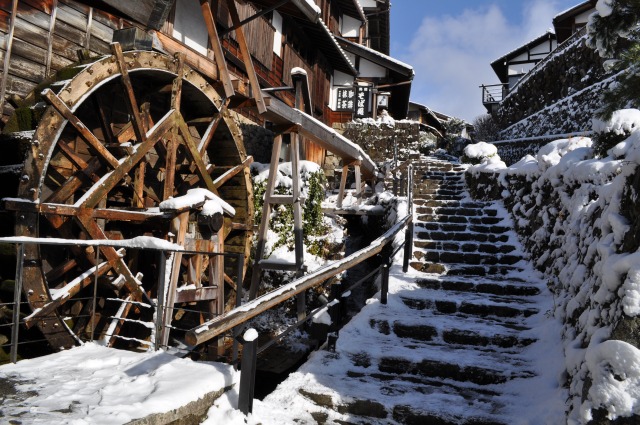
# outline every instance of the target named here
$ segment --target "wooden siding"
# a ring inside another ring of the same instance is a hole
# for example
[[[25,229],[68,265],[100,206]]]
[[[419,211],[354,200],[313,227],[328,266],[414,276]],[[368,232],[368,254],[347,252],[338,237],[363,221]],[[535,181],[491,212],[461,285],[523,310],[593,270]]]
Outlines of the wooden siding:
[[[2,74],[6,81],[6,95],[24,97],[48,76],[78,60],[78,51],[82,49],[89,50],[92,55],[98,56],[108,53],[113,32],[119,25],[118,19],[106,13],[81,3],[71,0],[19,0],[18,4],[8,70]],[[12,0],[0,0],[0,60],[4,61],[7,50],[7,42],[12,4]]]

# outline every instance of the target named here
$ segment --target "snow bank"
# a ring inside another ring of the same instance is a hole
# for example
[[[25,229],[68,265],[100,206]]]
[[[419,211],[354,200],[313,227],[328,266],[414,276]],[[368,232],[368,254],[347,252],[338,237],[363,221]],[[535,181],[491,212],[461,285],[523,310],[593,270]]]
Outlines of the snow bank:
[[[16,389],[29,397],[25,402],[4,394],[2,413],[5,420],[34,424],[121,424],[156,413],[164,413],[183,406],[208,394],[235,385],[239,380],[239,375],[231,366],[215,363],[195,362],[173,356],[163,351],[138,353],[108,348],[92,343],[36,359],[23,360],[18,363],[0,366],[0,379],[16,383]]]

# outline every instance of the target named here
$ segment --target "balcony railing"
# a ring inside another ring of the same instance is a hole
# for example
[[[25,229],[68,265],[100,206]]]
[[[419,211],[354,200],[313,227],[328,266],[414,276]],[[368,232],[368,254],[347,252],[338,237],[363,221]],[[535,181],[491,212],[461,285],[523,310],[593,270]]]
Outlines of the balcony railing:
[[[480,88],[482,88],[482,104],[486,107],[488,112],[491,112],[494,107],[501,102],[508,92],[508,84],[494,84],[492,85],[481,85]]]

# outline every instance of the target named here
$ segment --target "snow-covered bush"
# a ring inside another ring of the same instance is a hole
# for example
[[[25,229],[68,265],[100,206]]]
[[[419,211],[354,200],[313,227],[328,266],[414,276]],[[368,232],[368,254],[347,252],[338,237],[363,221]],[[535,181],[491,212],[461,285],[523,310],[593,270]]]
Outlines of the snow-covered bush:
[[[638,423],[640,416],[640,297],[640,200],[638,189],[640,185],[640,136],[634,118],[638,112],[619,112],[613,120],[596,124],[599,129],[614,132],[624,129],[630,133],[626,139],[609,150],[609,156],[596,158],[591,138],[578,137],[553,141],[540,149],[535,156],[528,156],[512,166],[501,169],[476,169],[475,173],[483,173],[501,193],[504,204],[511,213],[517,230],[538,269],[545,275],[555,300],[552,316],[562,322],[566,373],[562,379],[568,391],[568,424],[604,424],[619,418],[628,418],[626,423]]]

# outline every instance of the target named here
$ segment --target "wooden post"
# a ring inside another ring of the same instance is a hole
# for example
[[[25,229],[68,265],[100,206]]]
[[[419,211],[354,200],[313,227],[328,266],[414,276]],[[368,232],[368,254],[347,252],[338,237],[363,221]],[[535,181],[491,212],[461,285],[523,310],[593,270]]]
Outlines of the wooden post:
[[[236,291],[236,307],[240,307],[242,303],[243,283],[244,261],[245,257],[243,253],[237,255],[237,268]],[[233,336],[232,359],[232,363],[235,370],[239,369],[237,363],[238,357],[238,339],[241,328],[242,327],[238,326],[233,329]]]
[[[97,274],[97,270],[100,264],[100,250],[95,246],[95,257],[96,273],[94,275],[94,283],[92,303],[91,316],[91,336],[90,340],[93,341],[94,339],[95,322],[97,297],[97,292],[99,272]]]
[[[381,272],[381,303],[386,306],[388,299],[389,274],[389,265],[386,263],[381,266],[382,267]]]
[[[237,40],[251,85],[252,94],[256,102],[257,109],[260,114],[264,114],[267,110],[262,93],[256,72],[252,60],[244,33],[244,31],[241,26],[239,17],[235,2],[235,0],[226,0],[233,25],[237,27],[235,31]]]
[[[403,259],[403,271],[405,274],[408,270],[409,261],[412,255],[413,243],[413,230],[414,228],[412,220],[408,225],[405,234],[404,256]]]
[[[239,390],[238,409],[245,414],[252,413],[255,384],[255,380],[257,353],[257,333],[252,327],[244,333],[243,339],[243,351],[240,382]]]
[[[164,325],[165,304],[166,298],[165,285],[166,281],[165,278],[167,257],[165,251],[159,251],[158,271],[156,313],[156,326],[154,346],[156,351],[162,347],[162,341]]]
[[[282,142],[282,136],[278,135],[274,140],[268,180],[265,195],[263,210],[259,230],[252,275],[249,297],[250,300],[254,299],[257,294],[259,282],[261,275],[261,269],[259,264],[264,254],[271,210],[269,198],[274,192],[277,178],[279,159]]]
[[[57,10],[58,0],[53,0],[51,7],[51,13],[49,26],[49,30],[47,38],[47,50],[45,60],[46,69],[45,70],[45,77],[49,77],[51,70],[51,64],[53,44],[53,39],[56,20],[57,14]]]
[[[19,333],[20,307],[22,290],[22,284],[24,265],[25,250],[24,243],[20,243],[17,247],[16,270],[14,289],[14,305],[13,309],[12,332],[10,355],[10,360],[13,364],[17,362],[17,356]]]
[[[234,90],[224,55],[223,49],[220,40],[215,22],[210,5],[208,0],[200,0],[202,13],[207,27],[209,38],[214,55],[214,57],[223,86],[226,97],[230,97],[235,94]]]

